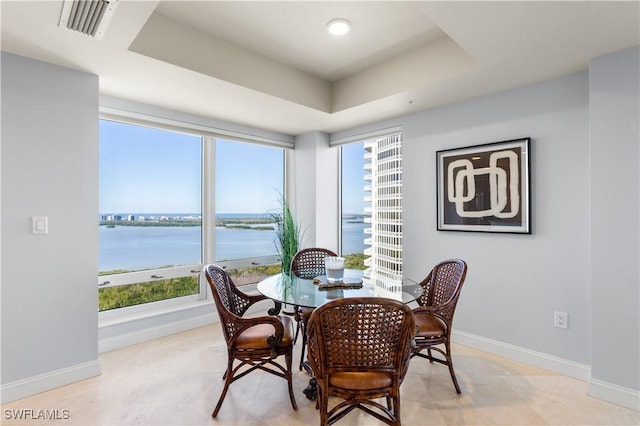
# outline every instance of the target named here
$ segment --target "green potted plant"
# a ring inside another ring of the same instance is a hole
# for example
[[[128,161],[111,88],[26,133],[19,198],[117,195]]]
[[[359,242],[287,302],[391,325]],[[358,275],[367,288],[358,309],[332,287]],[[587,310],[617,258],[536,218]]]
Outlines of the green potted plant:
[[[296,222],[286,200],[281,196],[280,198],[281,210],[269,213],[275,222],[275,228],[276,238],[275,243],[278,254],[280,256],[282,267],[282,272],[289,273],[291,260],[295,254],[299,250],[300,242],[300,227]]]

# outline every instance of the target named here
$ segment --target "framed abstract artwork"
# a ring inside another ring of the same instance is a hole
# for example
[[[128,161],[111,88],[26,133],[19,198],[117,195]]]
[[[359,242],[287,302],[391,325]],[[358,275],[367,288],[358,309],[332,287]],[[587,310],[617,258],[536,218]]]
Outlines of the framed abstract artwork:
[[[531,234],[530,197],[530,138],[518,139],[453,149],[437,151],[437,230],[511,233]]]

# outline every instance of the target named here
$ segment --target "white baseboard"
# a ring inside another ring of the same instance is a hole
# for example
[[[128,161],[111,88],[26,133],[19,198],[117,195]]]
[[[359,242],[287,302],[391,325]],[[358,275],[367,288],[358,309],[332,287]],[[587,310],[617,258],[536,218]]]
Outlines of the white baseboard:
[[[588,395],[609,402],[637,411],[640,411],[640,392],[616,385],[615,385],[595,379],[591,379],[589,382],[589,386]]]
[[[49,372],[14,382],[1,385],[0,389],[1,403],[3,404],[23,398],[92,377],[96,376],[101,374],[101,368],[98,360],[88,362],[84,363],[62,369]]]
[[[591,366],[578,363],[572,361],[487,338],[460,331],[452,330],[452,342],[460,344],[524,363],[559,373],[566,376],[585,381],[589,383],[588,395],[627,408],[640,411],[640,392],[591,378]]]
[[[549,370],[574,378],[585,381],[589,381],[591,374],[591,366],[578,363],[568,360],[498,341],[460,331],[452,330],[452,341],[467,346],[478,349],[531,365]]]

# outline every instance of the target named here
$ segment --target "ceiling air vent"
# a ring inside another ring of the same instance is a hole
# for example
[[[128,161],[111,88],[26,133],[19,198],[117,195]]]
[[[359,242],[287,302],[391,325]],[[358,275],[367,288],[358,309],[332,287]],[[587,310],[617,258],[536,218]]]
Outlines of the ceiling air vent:
[[[64,0],[59,25],[60,27],[67,28],[98,39],[102,38],[114,12],[119,0]]]

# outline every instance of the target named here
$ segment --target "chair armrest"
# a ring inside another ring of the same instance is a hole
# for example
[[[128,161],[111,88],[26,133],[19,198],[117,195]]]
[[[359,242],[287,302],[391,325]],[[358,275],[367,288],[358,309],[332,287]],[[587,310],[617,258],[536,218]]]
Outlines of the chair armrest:
[[[423,313],[436,314],[446,311],[452,307],[456,302],[455,298],[451,298],[446,302],[442,304],[438,305],[420,305],[412,309],[414,313]]]
[[[434,316],[440,319],[445,325],[445,326],[449,327],[449,321],[447,320],[447,316],[446,312],[449,304],[443,304],[445,305],[431,306],[419,306],[412,309],[414,315],[429,314]]]
[[[420,314],[424,313],[429,314],[436,315],[447,308],[443,309],[444,305],[440,305],[438,306],[419,306],[415,308],[412,309],[414,314]]]
[[[249,302],[249,306],[250,306],[257,302],[264,300],[269,299],[269,298],[261,294],[249,294],[245,293],[234,287],[232,290],[235,294],[242,298],[247,299]]]
[[[273,326],[275,330],[274,334],[266,337],[267,342],[272,349],[271,357],[276,359],[277,355],[276,350],[283,338],[284,334],[284,327],[279,317],[275,316],[247,317],[240,317],[234,315],[236,324],[238,324],[237,334],[232,338],[230,343],[234,343],[235,339],[245,330],[253,326],[261,324],[269,324]]]
[[[235,287],[233,287],[232,290],[234,297],[240,299],[242,302],[241,314],[244,315],[249,308],[257,302],[265,300],[269,300],[269,298],[261,294],[248,294],[241,291]]]
[[[277,316],[244,317],[237,316],[232,314],[235,317],[234,322],[239,325],[238,333],[250,327],[261,324],[270,324],[274,326],[275,330],[275,336],[281,340],[284,334],[284,327],[279,317]]]

